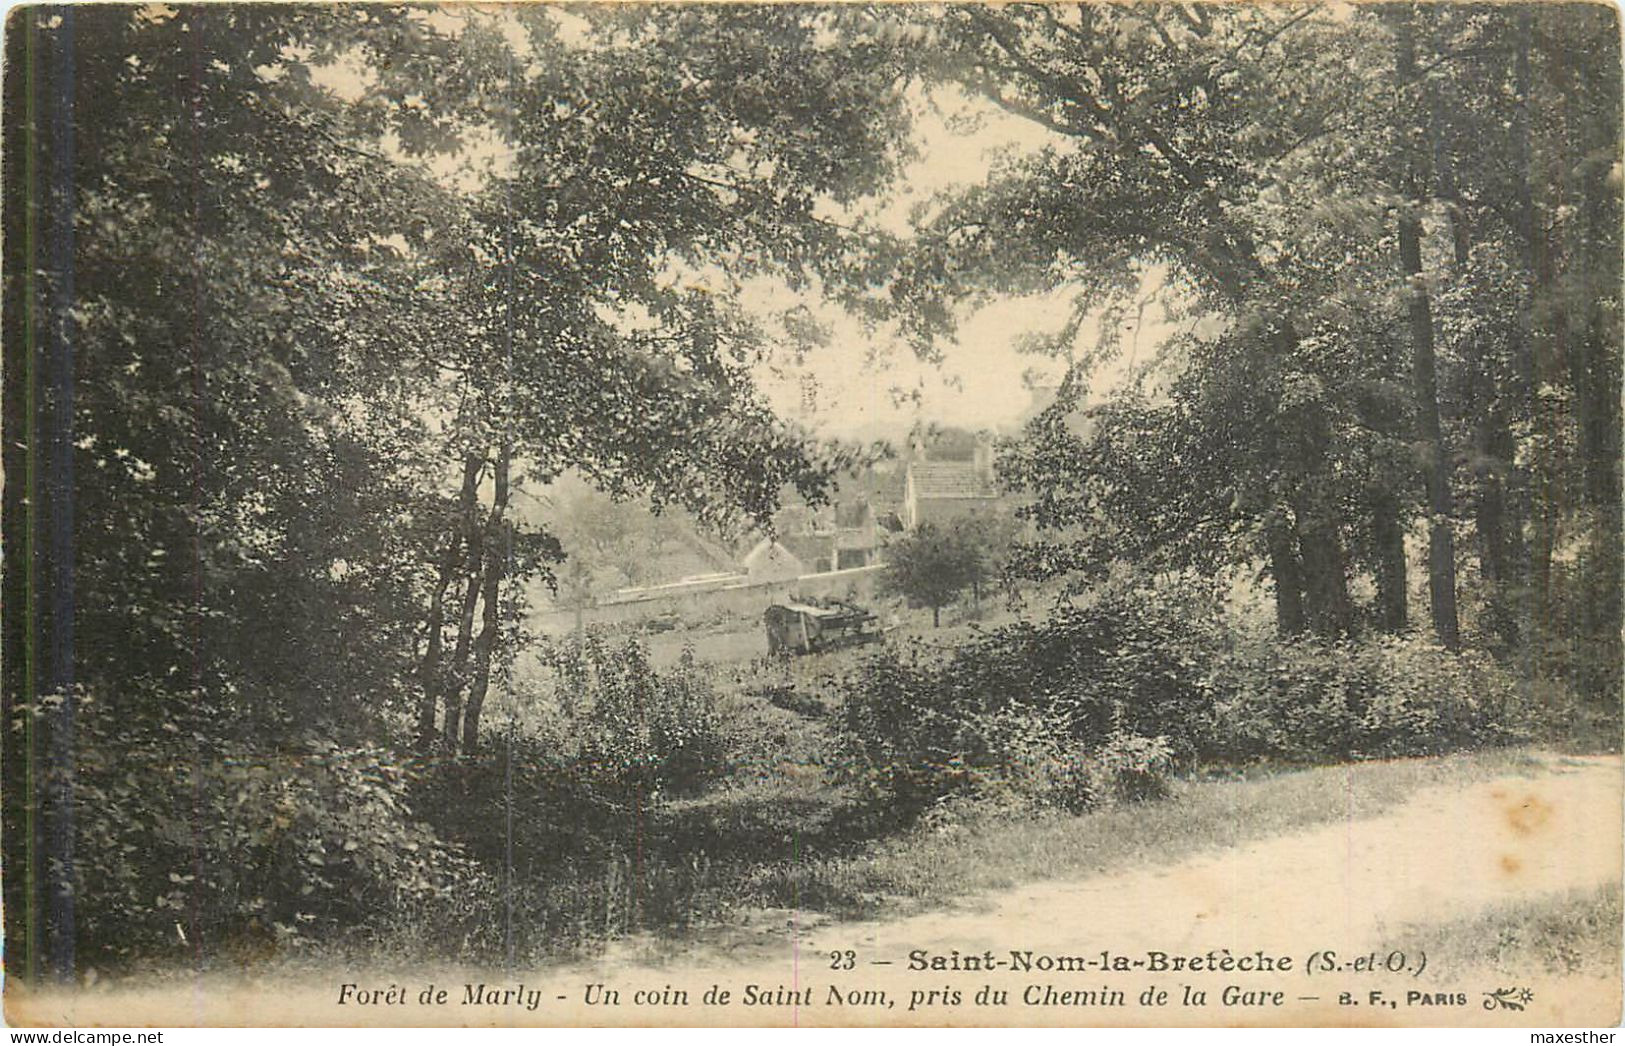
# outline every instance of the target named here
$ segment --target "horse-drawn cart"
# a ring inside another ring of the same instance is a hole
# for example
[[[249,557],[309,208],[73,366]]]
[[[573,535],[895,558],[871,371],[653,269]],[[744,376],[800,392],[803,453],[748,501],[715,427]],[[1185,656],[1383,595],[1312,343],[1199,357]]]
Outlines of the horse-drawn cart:
[[[882,637],[876,615],[860,607],[835,600],[821,602],[805,601],[784,602],[769,606],[763,615],[770,654],[804,654],[879,641]]]

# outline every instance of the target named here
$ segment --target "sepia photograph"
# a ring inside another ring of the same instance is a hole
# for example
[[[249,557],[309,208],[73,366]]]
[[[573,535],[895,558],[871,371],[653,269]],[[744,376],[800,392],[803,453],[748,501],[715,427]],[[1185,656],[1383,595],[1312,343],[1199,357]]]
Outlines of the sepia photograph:
[[[1616,1028],[1622,1021],[1622,196],[1620,8],[1604,2],[659,2],[637,3],[28,3],[6,13],[0,143],[4,372],[0,819],[5,1024],[16,1029],[376,1028],[1495,1028]]]

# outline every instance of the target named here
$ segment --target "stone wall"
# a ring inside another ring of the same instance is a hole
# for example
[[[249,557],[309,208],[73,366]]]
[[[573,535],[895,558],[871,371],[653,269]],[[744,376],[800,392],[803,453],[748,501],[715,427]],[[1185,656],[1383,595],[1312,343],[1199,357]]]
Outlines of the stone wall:
[[[873,599],[876,581],[884,566],[872,566],[805,575],[790,580],[736,583],[720,587],[670,591],[652,590],[642,597],[627,598],[586,609],[582,614],[582,624],[616,624],[643,621],[672,614],[689,623],[698,623],[722,614],[731,614],[755,621],[771,603],[795,597],[851,597],[860,601]],[[541,609],[531,616],[531,627],[550,634],[560,634],[575,629],[576,611],[565,609]]]

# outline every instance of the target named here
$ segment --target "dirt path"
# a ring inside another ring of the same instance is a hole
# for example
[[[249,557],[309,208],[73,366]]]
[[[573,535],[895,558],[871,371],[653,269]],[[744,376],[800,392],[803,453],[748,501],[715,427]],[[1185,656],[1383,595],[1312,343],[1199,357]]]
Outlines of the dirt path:
[[[895,992],[901,1009],[918,989],[990,986],[1010,991],[1013,1002],[1032,984],[1089,989],[1108,985],[1129,991],[1129,1014],[1097,1008],[1016,1007],[1015,1019],[1039,1023],[1134,1023],[1134,994],[1150,983],[1206,985],[1210,1002],[1228,985],[1289,988],[1281,1011],[1206,1007],[1197,1014],[1166,1010],[1156,1015],[1170,1022],[1444,1023],[1510,1019],[1516,1023],[1562,1023],[1579,1014],[1603,1014],[1595,1023],[1612,1024],[1620,1018],[1619,980],[1564,982],[1530,970],[1523,986],[1538,984],[1537,1003],[1525,1011],[1483,1011],[1484,993],[1503,987],[1488,970],[1421,969],[1422,976],[1350,969],[1357,957],[1378,952],[1380,967],[1398,950],[1412,971],[1423,962],[1412,944],[1418,931],[1514,903],[1621,882],[1621,763],[1617,757],[1548,757],[1540,769],[1470,785],[1429,788],[1383,817],[1334,824],[1185,860],[1162,868],[1036,883],[974,898],[962,906],[901,919],[823,924],[801,929],[785,944],[795,985],[813,984],[815,1002],[838,980],[871,981]],[[1293,959],[1295,968],[1289,975],[1261,976],[1239,971],[1178,975],[1149,972],[1148,952],[1202,956],[1225,949],[1236,957],[1261,952]],[[1035,955],[1080,957],[1092,962],[1088,974],[1009,969],[1012,950]],[[762,975],[767,954],[758,945],[710,964],[712,980]],[[952,962],[989,953],[1006,964],[989,971],[910,971],[907,962],[914,952]],[[989,1016],[972,1006],[916,1008],[914,1019],[929,1023],[981,1022]],[[1468,992],[1467,1005],[1424,1010],[1405,1004],[1407,991]],[[853,976],[830,970],[832,952],[856,951],[859,969],[877,959],[893,963]],[[1331,950],[1345,970],[1312,974],[1302,972],[1313,953]],[[1103,950],[1148,965],[1114,973],[1092,965]],[[1380,989],[1401,1003],[1393,1010],[1372,1011],[1368,991]],[[831,1018],[828,1005],[801,1011],[795,1019],[823,1024]],[[1355,992],[1366,1008],[1335,1006],[1342,991]],[[607,980],[620,958],[596,969]]]
[[[584,1020],[614,1024],[1425,1024],[1601,1025],[1620,1018],[1619,979],[1559,978],[1533,970],[1512,986],[1492,971],[1433,968],[1412,976],[1421,961],[1410,931],[1489,911],[1498,905],[1621,882],[1621,760],[1550,757],[1530,774],[1423,792],[1385,816],[1304,831],[1147,870],[1033,884],[978,897],[956,908],[901,919],[809,925],[795,917],[762,937],[656,965],[624,945],[591,965],[520,973],[448,972],[418,980],[454,986],[453,1003],[464,982],[522,983],[541,992],[538,1008],[410,1007],[367,1012],[335,1007],[333,985],[261,985],[261,992],[193,991],[172,1023],[260,1023],[280,1013],[298,1022],[547,1024]],[[1288,972],[1168,970],[1155,956],[1204,956],[1226,949],[1235,957],[1263,954],[1292,962]],[[100,992],[54,1002],[64,1007],[115,1005],[133,1018],[159,1001]],[[1489,993],[1511,987],[1532,992],[1525,1009],[1484,1008]],[[688,1006],[636,1005],[634,992],[687,991]],[[587,1005],[585,997],[594,983],[620,992],[619,1006]],[[713,985],[731,993],[729,1006],[705,1006],[702,998]],[[915,955],[938,959],[959,969],[910,969]],[[1170,993],[1165,1005],[1137,1005],[1146,988]],[[1405,952],[1402,972],[1380,969],[1395,951]],[[1180,1005],[1186,988],[1207,993],[1201,1005]],[[998,960],[991,968],[964,969],[972,955]],[[1103,952],[1131,963],[1123,969],[1098,964]],[[1012,964],[1012,953],[1031,953],[1033,968]],[[1360,957],[1373,953],[1379,969],[1362,969]],[[1008,993],[1002,1006],[983,991]],[[1228,985],[1238,1001],[1223,1002]]]
[[[889,952],[919,948],[967,953],[1014,948],[1076,953],[1081,947],[1205,951],[1211,948],[1296,951],[1307,940],[1322,940],[1346,950],[1390,946],[1393,932],[1410,924],[1446,922],[1518,898],[1598,886],[1621,878],[1621,771],[1618,759],[1554,760],[1548,773],[1537,777],[1504,777],[1462,790],[1427,789],[1385,817],[1326,826],[1187,860],[1153,872],[1135,870],[1081,880],[1038,883],[982,899],[981,910],[934,912],[898,921],[829,925],[807,936],[805,948],[857,947]]]

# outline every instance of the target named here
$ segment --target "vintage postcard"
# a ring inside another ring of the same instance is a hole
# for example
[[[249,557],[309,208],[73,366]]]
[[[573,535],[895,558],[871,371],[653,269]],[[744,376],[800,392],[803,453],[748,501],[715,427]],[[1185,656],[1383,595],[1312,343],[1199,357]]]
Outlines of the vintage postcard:
[[[10,1026],[1357,1026],[1606,1027],[1621,1021],[1621,67],[1619,10],[1605,3],[1291,3],[31,4],[10,10],[4,36],[4,1009]]]

